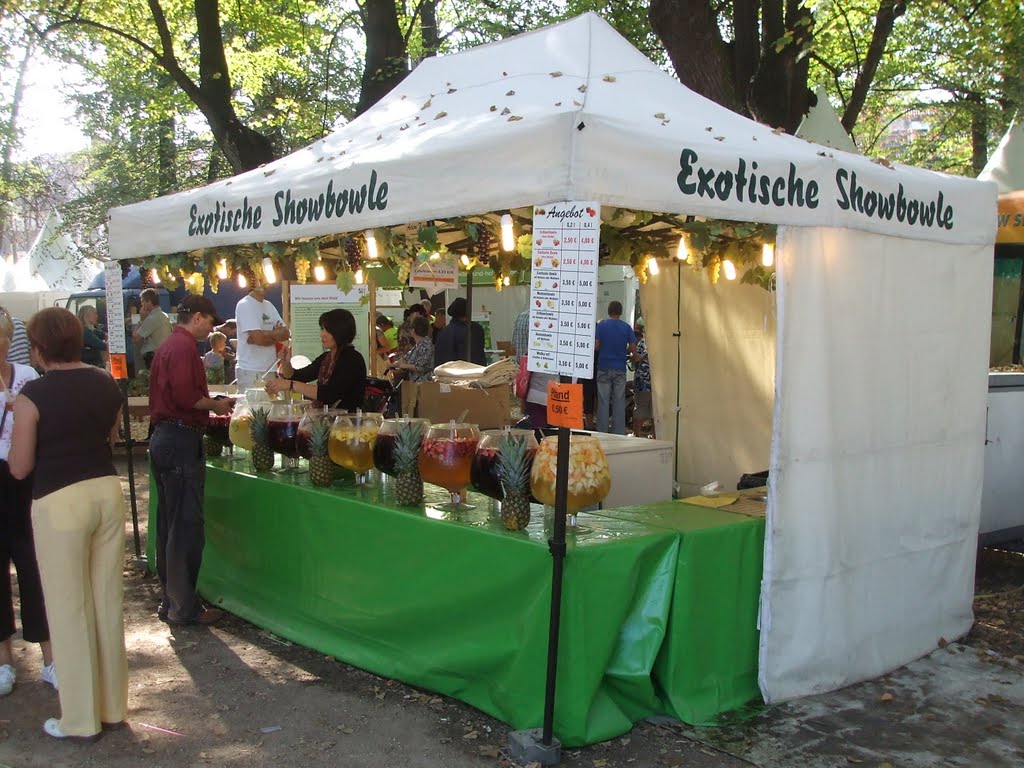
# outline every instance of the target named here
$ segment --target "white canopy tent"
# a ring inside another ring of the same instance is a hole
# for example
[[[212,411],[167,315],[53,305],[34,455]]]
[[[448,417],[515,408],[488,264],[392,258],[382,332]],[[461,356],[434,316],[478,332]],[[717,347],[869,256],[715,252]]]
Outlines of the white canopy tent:
[[[999,195],[1024,190],[1024,125],[1015,117],[978,177],[981,181],[991,181],[997,184]]]
[[[645,58],[595,14],[448,57],[428,59],[374,108],[323,140],[267,166],[206,187],[110,211],[110,253],[121,260],[206,247],[321,235],[574,199],[643,210],[779,224],[777,296],[751,286],[709,285],[703,276],[663,269],[643,287],[657,420],[662,435],[680,425],[679,480],[684,486],[772,467],[762,598],[761,688],[768,702],[806,694],[872,677],[909,661],[969,629],[981,479],[995,202],[994,186],[905,167],[891,168],[772,131],[697,96]],[[682,329],[680,412],[676,412],[677,363],[674,328]]]

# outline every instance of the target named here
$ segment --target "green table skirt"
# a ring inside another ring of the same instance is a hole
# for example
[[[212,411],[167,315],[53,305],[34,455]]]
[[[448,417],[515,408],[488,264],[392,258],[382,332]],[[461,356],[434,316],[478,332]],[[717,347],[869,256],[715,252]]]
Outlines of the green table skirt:
[[[227,460],[210,460],[206,486],[206,546],[199,584],[202,595],[233,613],[290,640],[381,675],[457,698],[520,730],[542,724],[550,603],[551,559],[546,543],[552,528],[551,516],[537,513],[526,532],[505,532],[485,497],[472,494],[475,510],[452,513],[439,508],[446,495],[428,486],[428,504],[420,510],[395,507],[387,489],[312,488],[304,474],[296,478],[232,471]],[[674,518],[686,505],[671,504],[629,509],[580,516],[582,530],[569,536],[563,596],[554,732],[566,747],[599,742],[627,732],[637,720],[656,714],[672,714],[690,722],[710,722],[718,712],[741,705],[756,693],[756,629],[748,619],[756,613],[763,522],[725,513],[692,527]],[[155,563],[156,492],[152,489],[148,546],[151,564]],[[756,558],[756,564],[738,564],[734,557]]]

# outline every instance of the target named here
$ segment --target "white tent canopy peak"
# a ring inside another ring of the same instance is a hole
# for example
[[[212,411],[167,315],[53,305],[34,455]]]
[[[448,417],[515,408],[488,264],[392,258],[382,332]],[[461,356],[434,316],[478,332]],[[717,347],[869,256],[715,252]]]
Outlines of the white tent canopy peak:
[[[566,22],[448,56],[427,59],[377,105],[322,140],[260,168],[196,189],[111,210],[109,246],[113,259],[135,258],[223,245],[289,240],[525,206],[561,199],[590,199],[620,207],[774,224],[845,227],[919,239],[978,244],[993,242],[995,229],[995,188],[978,182],[903,166],[889,167],[772,130],[695,94],[646,58],[597,15],[589,13]]]

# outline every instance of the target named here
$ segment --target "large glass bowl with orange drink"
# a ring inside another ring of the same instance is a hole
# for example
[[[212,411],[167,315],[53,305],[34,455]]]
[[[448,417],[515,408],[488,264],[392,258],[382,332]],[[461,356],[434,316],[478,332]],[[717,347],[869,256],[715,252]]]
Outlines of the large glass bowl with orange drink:
[[[443,487],[451,493],[451,506],[458,508],[472,508],[465,502],[467,489],[471,480],[471,468],[480,437],[480,431],[475,424],[451,422],[431,425],[421,444],[419,459],[420,475],[424,481]]]
[[[570,439],[568,488],[566,513],[569,517],[569,525],[575,525],[577,511],[598,504],[606,498],[611,488],[610,468],[606,456],[599,440],[591,435],[571,434]],[[541,441],[531,469],[531,491],[534,497],[546,505],[554,506],[558,440],[557,436],[548,436]]]

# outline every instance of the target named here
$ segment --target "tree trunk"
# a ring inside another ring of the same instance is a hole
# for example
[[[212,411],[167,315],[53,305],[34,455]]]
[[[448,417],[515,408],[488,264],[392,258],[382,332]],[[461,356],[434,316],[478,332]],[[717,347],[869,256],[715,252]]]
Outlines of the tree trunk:
[[[362,114],[400,83],[408,73],[406,44],[399,24],[394,0],[365,0],[363,27],[366,40],[366,56],[359,101],[356,110],[357,115]]]
[[[906,0],[881,0],[875,20],[875,25],[870,43],[845,109],[841,122],[847,133],[851,133],[863,108],[868,93],[877,71],[880,62],[884,54],[896,20],[906,12]]]
[[[0,174],[0,258],[14,255],[16,249],[12,222],[11,194],[13,178],[13,164],[12,159],[13,151],[18,142],[18,121],[22,99],[24,94],[25,77],[33,52],[33,44],[30,38],[26,43],[25,51],[18,68],[8,122],[4,129],[6,137]]]
[[[972,165],[973,175],[977,176],[984,168],[988,159],[988,145],[989,123],[987,106],[983,95],[977,92],[968,94],[966,98],[971,110],[971,135]]]
[[[721,105],[738,112],[745,113],[739,102],[733,83],[730,59],[719,29],[717,17],[707,0],[651,0],[648,14],[652,29],[665,46],[680,81],[692,90]]]
[[[798,0],[765,0],[762,6],[761,58],[748,101],[751,114],[761,122],[794,133],[809,106],[811,94],[807,86],[809,58],[803,55],[813,36],[813,18],[807,8]]]
[[[271,141],[266,137],[242,124],[238,118],[233,105],[229,71],[225,55],[220,23],[218,0],[195,0],[195,13],[200,51],[199,72],[199,98],[195,102],[207,119],[216,140],[235,172],[250,170],[275,159],[276,155]]]
[[[437,0],[423,0],[420,10],[421,33],[423,42],[424,58],[436,55],[440,47],[440,39],[437,18]]]

